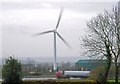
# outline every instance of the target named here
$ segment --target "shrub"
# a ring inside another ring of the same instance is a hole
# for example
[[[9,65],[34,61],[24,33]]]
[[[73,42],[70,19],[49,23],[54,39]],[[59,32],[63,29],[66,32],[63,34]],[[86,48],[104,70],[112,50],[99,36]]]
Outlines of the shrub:
[[[19,61],[14,58],[10,57],[7,59],[5,59],[5,64],[3,65],[2,72],[3,84],[21,84],[22,80],[22,69],[21,64],[22,63],[18,62]]]
[[[98,81],[98,82],[104,80],[102,79],[105,73],[105,68],[101,66],[92,71],[91,72],[89,76],[89,80],[90,79]]]

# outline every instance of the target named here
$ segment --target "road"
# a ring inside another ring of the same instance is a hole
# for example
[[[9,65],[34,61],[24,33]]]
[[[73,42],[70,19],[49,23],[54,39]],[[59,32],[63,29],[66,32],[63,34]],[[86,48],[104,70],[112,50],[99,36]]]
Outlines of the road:
[[[52,77],[49,77],[45,78],[24,78],[21,80],[56,80],[58,78]],[[70,78],[70,80],[75,80],[80,79],[82,78]],[[0,83],[2,81],[1,77],[0,79]]]
[[[56,80],[58,78],[24,78],[21,80]]]
[[[24,78],[21,80],[56,80],[58,78],[53,77],[50,77],[46,78]],[[71,76],[70,80],[82,80],[82,78],[72,78]]]

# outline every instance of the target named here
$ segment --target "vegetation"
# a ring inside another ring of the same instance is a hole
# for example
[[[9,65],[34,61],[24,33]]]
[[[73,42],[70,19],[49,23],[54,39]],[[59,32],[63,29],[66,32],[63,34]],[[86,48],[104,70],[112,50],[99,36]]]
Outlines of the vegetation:
[[[119,13],[120,9],[118,7],[114,7],[112,12],[105,11],[102,15],[102,13],[98,15],[98,16],[94,18],[89,22],[87,23],[88,29],[89,27],[90,34],[87,35],[83,40],[84,44],[83,45],[88,49],[87,54],[92,54],[92,56],[95,56],[99,58],[104,58],[104,56],[107,60],[106,59],[106,64],[105,69],[104,67],[105,73],[103,74],[98,74],[102,76],[102,78],[101,82],[106,82],[108,75],[111,65],[112,60],[114,60],[115,64],[115,78],[116,84],[118,83],[118,58],[120,55],[120,25],[119,27],[120,23],[120,18]]]
[[[119,69],[118,64],[118,59],[120,55],[120,1],[118,4],[118,7],[114,7],[113,10],[113,12],[111,14],[112,24],[111,25],[113,29],[112,34],[113,32],[113,39],[111,43],[111,52],[114,58],[115,66],[115,80],[116,84],[118,83],[118,73],[119,75],[118,67]]]
[[[65,84],[95,84],[97,83],[93,80],[47,80],[45,81],[24,81],[24,84],[62,84],[60,83]]]
[[[103,66],[101,66],[97,68],[93,70],[92,70],[89,76],[90,81],[91,80],[102,81],[102,72],[104,75],[105,71]]]
[[[105,72],[104,68],[106,67],[101,66],[97,68],[93,70],[92,70],[89,76],[90,81],[91,80],[95,80],[98,81],[102,80],[102,75],[100,75],[105,73]],[[113,63],[110,69],[108,74],[108,78],[106,79],[111,80],[115,79],[115,67]]]
[[[5,64],[3,66],[2,70],[3,84],[21,84],[22,80],[22,69],[20,61],[19,63],[18,60],[14,59],[16,58],[10,57],[6,59],[5,60]]]
[[[106,63],[107,63],[105,67],[105,71],[107,71],[103,74],[98,74],[101,75],[102,75],[103,79],[103,80],[100,81],[103,82],[103,81],[106,82],[109,70],[111,66],[112,56],[110,49],[110,45],[109,38],[107,37],[111,37],[110,35],[112,34],[109,34],[111,30],[110,29],[109,23],[108,20],[109,22],[108,12],[103,13],[105,14],[99,14],[97,17],[93,18],[90,22],[89,21],[87,25],[91,32],[88,36],[85,36],[87,37],[83,39],[84,43],[84,46],[88,48],[88,53],[92,54],[92,56],[97,56],[103,58],[104,58],[104,56],[107,58]]]
[[[98,84],[96,81],[92,80],[51,80],[41,81],[43,80],[39,81],[35,81],[33,80],[31,81],[23,81],[23,84]],[[107,84],[114,84],[116,82],[113,80],[109,80],[108,79]],[[120,80],[118,81],[119,83],[120,81]],[[102,84],[104,84],[103,82]]]

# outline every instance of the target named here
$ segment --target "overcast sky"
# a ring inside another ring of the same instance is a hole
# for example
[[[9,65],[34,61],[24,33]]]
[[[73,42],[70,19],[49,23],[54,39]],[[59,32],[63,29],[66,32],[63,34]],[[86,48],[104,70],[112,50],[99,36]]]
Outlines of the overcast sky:
[[[113,6],[115,6],[119,0],[106,0],[106,2],[102,2],[99,0],[95,2],[96,1],[90,0],[88,3],[88,0],[83,1],[79,0],[70,0],[68,3],[68,0],[17,0],[1,0],[0,5],[0,19],[1,17],[0,24],[0,43],[1,41],[0,48],[0,52],[1,56],[6,57],[7,57],[14,54],[16,58],[27,57],[32,57],[41,58],[40,61],[53,61],[54,54],[53,53],[53,33],[39,36],[35,37],[31,36],[34,34],[48,30],[54,30],[57,22],[61,7],[65,7],[64,8],[63,14],[58,28],[58,31],[63,38],[72,46],[72,49],[68,48],[57,36],[57,56],[58,60],[62,61],[69,60],[67,61],[74,60],[83,59],[82,54],[83,56],[84,50],[85,49],[81,49],[81,41],[78,39],[83,37],[86,33],[86,22],[90,20],[91,18],[104,11],[104,9],[109,10],[111,10]]]

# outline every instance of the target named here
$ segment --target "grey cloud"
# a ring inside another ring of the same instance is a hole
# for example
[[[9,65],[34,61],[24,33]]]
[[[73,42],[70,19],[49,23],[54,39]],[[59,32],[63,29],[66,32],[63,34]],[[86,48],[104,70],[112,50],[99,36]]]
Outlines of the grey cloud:
[[[50,4],[54,7],[52,8],[60,8],[62,6],[66,9],[70,9],[71,11],[71,9],[76,11],[87,12],[85,13],[95,11],[100,11],[102,9],[106,8],[110,8],[111,10],[111,6],[116,5],[117,2],[50,2],[46,4]],[[18,2],[20,3],[16,2],[5,2],[3,3],[2,4],[2,9],[5,10],[9,10],[13,9],[11,10],[26,9],[41,9],[42,8],[43,10],[44,7],[40,5],[45,2]]]

